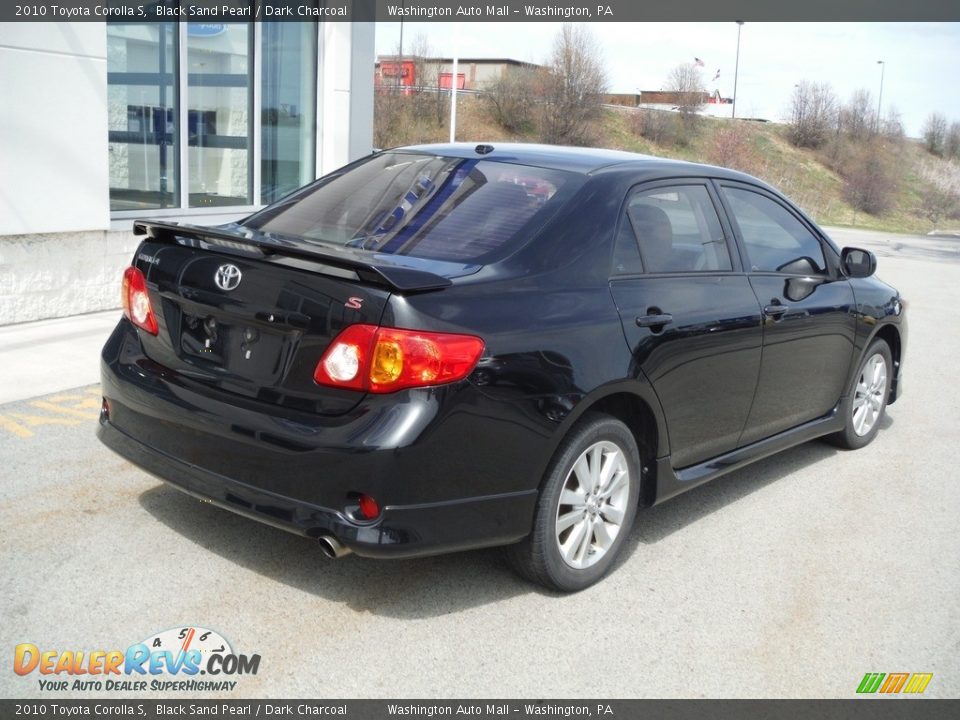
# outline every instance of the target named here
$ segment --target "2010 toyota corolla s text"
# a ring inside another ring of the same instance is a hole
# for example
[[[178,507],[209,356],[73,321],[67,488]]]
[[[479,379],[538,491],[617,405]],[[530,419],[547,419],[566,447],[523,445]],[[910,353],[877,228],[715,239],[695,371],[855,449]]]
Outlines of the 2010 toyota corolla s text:
[[[451,144],[382,151],[327,176],[238,223],[211,228],[146,221],[135,223],[135,232],[145,236],[122,280],[125,314],[103,350],[100,439],[124,457],[189,493],[261,521],[316,539],[330,556],[405,557],[502,544],[520,573],[549,587],[572,591],[588,586],[610,569],[640,506],[649,506],[782,449],[826,434],[848,449],[867,445],[878,432],[886,405],[897,398],[906,334],[904,303],[896,290],[873,277],[876,258],[860,248],[839,251],[822,231],[782,195],[754,178],[728,170],[619,152],[539,146]]]

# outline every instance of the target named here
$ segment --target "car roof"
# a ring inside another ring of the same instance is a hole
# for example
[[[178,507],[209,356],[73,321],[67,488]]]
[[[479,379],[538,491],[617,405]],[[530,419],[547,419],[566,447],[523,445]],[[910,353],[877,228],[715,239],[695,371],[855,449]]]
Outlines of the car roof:
[[[499,142],[424,144],[394,148],[389,152],[412,152],[519,164],[585,174],[591,174],[601,170],[607,171],[642,172],[653,177],[662,172],[666,178],[682,175],[717,177],[758,182],[755,178],[742,173],[708,165],[610,149]]]

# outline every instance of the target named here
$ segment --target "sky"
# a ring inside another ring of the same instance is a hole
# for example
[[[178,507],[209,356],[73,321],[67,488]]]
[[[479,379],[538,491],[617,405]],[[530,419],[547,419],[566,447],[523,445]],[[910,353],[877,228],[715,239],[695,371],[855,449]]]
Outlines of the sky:
[[[843,102],[859,87],[869,91],[876,105],[883,72],[882,115],[894,108],[900,113],[908,135],[918,138],[928,115],[937,110],[953,121],[960,121],[960,23],[745,23],[741,30],[737,115],[783,121],[788,111],[794,86],[802,80],[829,83]],[[718,89],[725,98],[733,95],[737,37],[736,23],[628,23],[598,22],[587,25],[604,52],[611,93],[661,89],[672,67],[699,58],[705,62],[704,74],[709,91]],[[435,56],[450,56],[458,49],[460,57],[503,57],[543,64],[546,60],[561,23],[404,22],[402,27],[406,47],[421,33]],[[400,22],[381,22],[376,27],[377,54],[395,54],[400,37]],[[715,82],[709,82],[719,68],[721,77]]]

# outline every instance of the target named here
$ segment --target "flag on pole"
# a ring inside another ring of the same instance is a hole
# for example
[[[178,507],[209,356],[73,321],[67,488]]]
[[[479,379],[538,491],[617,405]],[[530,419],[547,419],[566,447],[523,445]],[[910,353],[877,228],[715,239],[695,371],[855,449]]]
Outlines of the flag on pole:
[[[694,63],[696,67],[704,67],[705,65],[704,61],[697,57],[694,58]]]

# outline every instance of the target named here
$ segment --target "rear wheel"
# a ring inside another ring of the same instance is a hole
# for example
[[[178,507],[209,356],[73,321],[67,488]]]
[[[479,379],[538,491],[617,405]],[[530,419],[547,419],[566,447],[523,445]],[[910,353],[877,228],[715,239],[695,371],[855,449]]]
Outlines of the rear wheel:
[[[623,423],[611,417],[594,414],[577,424],[559,448],[544,479],[534,521],[533,531],[528,538],[506,550],[509,560],[520,574],[549,588],[562,591],[577,591],[595,583],[610,570],[632,526],[639,500],[639,466],[637,448],[633,435]]]
[[[869,346],[857,374],[850,402],[846,411],[845,428],[829,438],[840,447],[850,449],[857,449],[870,443],[878,432],[885,412],[890,390],[893,366],[891,354],[888,345],[882,340],[876,340]]]

